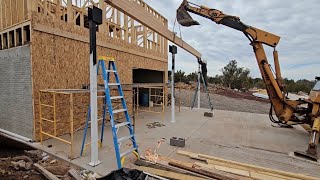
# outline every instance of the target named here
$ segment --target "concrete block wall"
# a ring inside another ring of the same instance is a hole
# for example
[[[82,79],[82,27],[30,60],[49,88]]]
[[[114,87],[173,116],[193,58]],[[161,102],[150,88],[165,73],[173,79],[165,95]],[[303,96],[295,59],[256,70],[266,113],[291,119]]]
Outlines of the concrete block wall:
[[[29,138],[33,138],[33,131],[34,123],[33,119],[32,90],[31,69],[30,54],[30,46],[26,45],[4,50],[0,50],[0,128]]]

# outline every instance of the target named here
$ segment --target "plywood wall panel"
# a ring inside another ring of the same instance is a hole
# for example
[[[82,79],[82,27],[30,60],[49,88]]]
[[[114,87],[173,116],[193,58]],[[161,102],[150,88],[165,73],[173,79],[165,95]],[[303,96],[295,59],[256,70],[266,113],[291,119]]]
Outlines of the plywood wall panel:
[[[79,41],[34,30],[32,30],[31,45],[33,82],[34,110],[36,126],[36,139],[38,139],[39,129],[39,113],[38,96],[39,90],[50,89],[74,89],[81,88],[83,84],[89,84],[89,44],[84,42]],[[163,61],[153,60],[148,58],[106,48],[98,46],[97,49],[98,55],[112,56],[116,59],[116,63],[122,84],[132,84],[132,68],[140,68],[163,71],[167,71],[168,66],[167,61]],[[80,27],[74,26],[68,23],[58,21],[42,16],[38,16],[34,13],[32,19],[32,24],[37,23],[43,24],[47,26],[61,29],[65,31],[80,35],[88,36],[88,30]],[[74,118],[75,130],[84,126],[89,97],[88,95],[75,96]],[[68,122],[69,113],[68,98],[62,98],[57,109],[61,114],[57,116],[58,124],[58,134],[62,134],[70,132]],[[120,40],[110,38],[98,33],[97,40],[117,45],[137,51],[147,53],[158,56],[164,57],[164,55],[152,50],[147,50],[138,46],[126,43]],[[49,131],[53,126],[47,125],[43,128]],[[132,94],[130,92],[125,94],[127,98],[131,98]],[[47,109],[44,113],[50,114]],[[131,109],[131,105],[127,106]],[[99,83],[102,83],[101,78]]]

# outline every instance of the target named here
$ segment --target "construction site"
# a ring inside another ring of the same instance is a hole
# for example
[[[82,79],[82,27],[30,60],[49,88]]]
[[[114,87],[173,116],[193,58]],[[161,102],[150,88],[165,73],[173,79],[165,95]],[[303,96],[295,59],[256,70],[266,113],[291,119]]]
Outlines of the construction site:
[[[319,141],[320,129],[320,78],[316,78],[315,85],[308,95],[291,97],[286,89],[282,76],[276,47],[280,40],[279,36],[243,23],[239,17],[225,14],[219,10],[183,0],[175,13],[177,17],[170,17],[166,14],[160,14],[158,7],[152,7],[142,0],[0,0],[0,179],[47,179],[51,180],[66,179],[84,180],[89,179],[158,179],[195,180],[199,179],[240,180],[244,179],[275,180],[313,180],[320,179]],[[206,71],[207,62],[202,59],[202,53],[189,44],[188,38],[170,29],[168,19],[176,18],[175,24],[188,28],[195,25],[202,26],[194,19],[207,18],[213,24],[217,24],[242,32],[249,41],[246,45],[253,48],[252,59],[256,59],[265,87],[265,98],[207,82]],[[183,83],[175,83],[176,64],[185,62],[176,57],[181,49],[195,58],[191,60],[197,68],[197,82],[189,84]],[[273,48],[273,56],[267,58],[264,47]]]

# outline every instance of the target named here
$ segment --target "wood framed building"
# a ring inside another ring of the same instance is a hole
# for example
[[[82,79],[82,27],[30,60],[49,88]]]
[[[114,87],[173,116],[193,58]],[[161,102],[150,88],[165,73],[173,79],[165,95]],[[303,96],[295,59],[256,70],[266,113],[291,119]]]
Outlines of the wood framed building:
[[[168,41],[164,37],[139,23],[132,18],[101,0],[0,0],[0,7],[0,110],[0,128],[38,141],[39,121],[39,91],[46,89],[79,89],[84,84],[89,84],[89,36],[87,16],[87,7],[97,6],[103,10],[103,24],[99,27],[97,35],[98,55],[105,55],[114,57],[117,61],[117,65],[122,84],[145,83],[167,83],[168,55],[167,51]],[[141,0],[134,1],[145,8],[145,12],[153,15],[161,26],[168,28],[168,21],[160,14]],[[74,123],[82,124],[85,119],[77,118]],[[61,130],[60,134],[66,132]],[[65,128],[61,125],[61,129]]]

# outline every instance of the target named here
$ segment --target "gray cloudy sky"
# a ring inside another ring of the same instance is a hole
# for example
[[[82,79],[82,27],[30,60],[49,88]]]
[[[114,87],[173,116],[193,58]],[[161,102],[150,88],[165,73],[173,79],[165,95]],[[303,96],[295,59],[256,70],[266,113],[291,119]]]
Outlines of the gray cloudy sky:
[[[239,16],[244,23],[272,33],[281,36],[281,40],[277,48],[283,76],[296,80],[305,78],[311,80],[316,76],[320,76],[320,63],[319,59],[320,55],[320,37],[318,33],[320,32],[320,2],[316,0],[309,0],[305,1],[299,0],[202,0],[194,0],[190,2],[221,10],[226,14]],[[203,59],[206,59],[208,63],[208,75],[213,76],[221,73],[220,69],[226,65],[231,59],[236,59],[240,66],[246,67],[251,70],[251,75],[255,77],[260,77],[254,54],[247,38],[240,32],[222,25],[218,25],[209,20],[199,16],[191,14],[201,25],[188,28],[186,27],[181,27],[182,35],[183,40],[190,44],[202,54]],[[144,0],[169,20],[169,29],[172,30],[176,14],[176,10],[179,6],[182,0]],[[176,69],[184,71],[188,73],[197,70],[196,58],[182,49],[178,49]],[[272,48],[265,46],[270,63],[273,63],[272,52]],[[175,31],[179,33],[179,28],[176,23]]]

